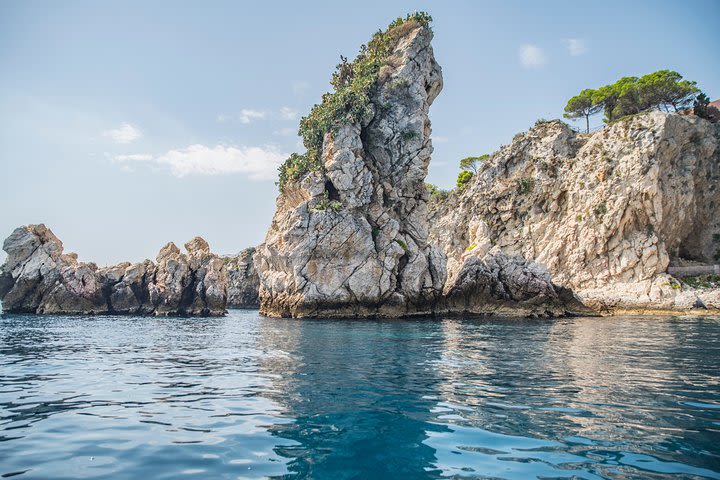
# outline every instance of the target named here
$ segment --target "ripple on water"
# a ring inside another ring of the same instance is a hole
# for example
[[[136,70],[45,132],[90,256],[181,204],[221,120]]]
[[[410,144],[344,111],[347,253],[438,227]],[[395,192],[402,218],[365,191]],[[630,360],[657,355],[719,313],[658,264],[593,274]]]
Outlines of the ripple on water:
[[[537,320],[501,320],[296,321],[261,318],[256,311],[235,311],[221,319],[2,316],[0,327],[0,476],[20,478],[437,478],[441,477],[525,479],[530,478],[637,479],[720,478],[720,320],[704,318],[636,318]]]

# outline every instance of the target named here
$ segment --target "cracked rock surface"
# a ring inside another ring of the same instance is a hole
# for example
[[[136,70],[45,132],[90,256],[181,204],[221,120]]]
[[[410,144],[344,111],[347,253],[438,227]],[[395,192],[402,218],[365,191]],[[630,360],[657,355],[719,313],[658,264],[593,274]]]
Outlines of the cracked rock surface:
[[[591,135],[578,134],[561,121],[540,122],[493,155],[482,167],[465,189],[431,203],[432,238],[447,256],[448,290],[459,289],[480,264],[486,268],[502,257],[528,259],[526,276],[530,283],[548,273],[555,284],[571,289],[585,305],[599,312],[707,311],[720,309],[718,290],[689,288],[666,274],[669,265],[690,261],[711,265],[720,261],[720,133],[717,126],[696,116],[651,112],[624,119]]]
[[[48,314],[127,314],[169,316],[180,315],[217,316],[224,315],[227,295],[227,279],[223,260],[211,252],[206,241],[198,237],[185,244],[187,253],[182,253],[173,243],[169,243],[158,252],[157,263],[148,260],[134,264],[126,262],[111,267],[99,268],[93,263],[78,262],[76,253],[63,254],[63,244],[44,224],[19,227],[4,241],[3,248],[9,255],[0,269],[0,296],[4,312]]]
[[[256,249],[252,247],[244,250],[235,256],[229,256],[223,257],[227,274],[227,306],[230,308],[259,308],[259,278],[253,262],[253,256]]]
[[[258,247],[254,257],[260,280],[260,309],[264,315],[301,317],[386,316],[430,312],[444,284],[445,275],[443,254],[428,242],[427,203],[429,198],[424,182],[432,150],[428,109],[442,88],[441,69],[435,60],[431,45],[432,31],[418,24],[399,39],[381,72],[371,100],[374,114],[360,123],[346,124],[325,135],[321,158],[325,171],[309,173],[299,182],[285,186],[277,201],[277,209],[263,244]],[[338,208],[318,208],[326,195]]]
[[[371,98],[373,116],[358,123],[340,125],[325,134],[322,152],[323,171],[308,173],[299,181],[285,186],[277,200],[277,209],[263,244],[258,247],[254,260],[260,279],[260,310],[264,315],[300,317],[386,317],[438,313],[497,313],[515,315],[554,315],[566,313],[568,304],[579,305],[571,293],[556,289],[544,267],[517,256],[498,255],[491,261],[476,261],[461,272],[454,272],[448,277],[446,253],[430,235],[428,216],[429,193],[424,183],[432,151],[429,107],[442,89],[442,75],[431,48],[432,31],[417,24],[402,35],[382,70]]]

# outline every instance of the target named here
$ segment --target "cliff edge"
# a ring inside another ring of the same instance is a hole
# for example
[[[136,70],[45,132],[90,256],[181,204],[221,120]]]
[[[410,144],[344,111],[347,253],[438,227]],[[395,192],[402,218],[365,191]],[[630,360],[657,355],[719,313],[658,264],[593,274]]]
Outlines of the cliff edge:
[[[590,135],[578,134],[561,121],[540,122],[505,146],[483,164],[469,185],[445,199],[439,197],[431,204],[431,240],[441,246],[448,259],[448,289],[470,264],[499,254],[524,257],[544,266],[556,284],[573,290],[585,305],[598,312],[706,312],[720,309],[720,292],[716,289],[694,289],[667,275],[669,265],[720,263],[720,134],[718,126],[692,115],[672,114],[654,111],[627,118]]]

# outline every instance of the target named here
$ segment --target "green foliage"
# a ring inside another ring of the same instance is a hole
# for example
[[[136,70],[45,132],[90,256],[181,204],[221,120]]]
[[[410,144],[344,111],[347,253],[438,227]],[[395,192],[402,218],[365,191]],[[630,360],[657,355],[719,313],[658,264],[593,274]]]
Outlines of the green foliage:
[[[720,276],[712,274],[710,275],[690,276],[681,278],[684,283],[693,288],[716,288],[720,287]]]
[[[295,181],[310,171],[320,171],[322,168],[319,157],[308,153],[303,155],[295,153],[292,153],[279,168],[279,179],[278,183],[281,191],[287,183]]]
[[[331,80],[333,91],[324,94],[320,103],[315,105],[307,116],[300,119],[299,134],[307,151],[304,155],[294,154],[280,167],[280,177],[278,183],[281,191],[288,181],[295,181],[313,169],[322,169],[320,158],[325,134],[332,132],[341,125],[361,122],[373,114],[370,98],[377,83],[378,75],[402,35],[415,25],[428,27],[432,20],[431,16],[424,12],[416,12],[405,17],[399,17],[391,23],[385,31],[377,31],[368,43],[362,46],[356,58],[350,63],[346,57],[341,56],[341,61],[337,66]]]
[[[637,85],[640,107],[651,108],[654,106],[664,106],[667,111],[671,107],[676,111],[686,108],[691,106],[696,96],[701,93],[695,81],[682,80],[683,77],[677,72],[669,70],[661,70],[641,77],[638,81]]]
[[[477,243],[472,243],[464,250],[469,251],[470,251],[477,247]]]
[[[604,216],[607,212],[607,207],[605,202],[601,202],[594,207],[593,211],[596,216],[596,217],[600,218]]]
[[[470,181],[473,177],[474,176],[473,172],[468,171],[466,170],[462,170],[458,175],[456,183],[456,185],[458,189],[463,189]]]
[[[583,216],[581,215],[577,215],[575,218],[576,222],[581,222],[583,220]]]
[[[417,132],[413,130],[407,130],[402,133],[402,138],[406,141],[412,140],[413,139],[419,136]]]
[[[704,93],[700,93],[696,98],[693,104],[693,113],[698,117],[707,119],[709,118],[708,111],[708,104],[710,103],[710,99]]]
[[[524,177],[519,179],[516,183],[517,187],[517,191],[520,195],[524,195],[531,192],[535,185],[534,179],[528,177]]]
[[[408,250],[408,247],[406,243],[402,240],[398,239],[395,239],[395,241],[407,254]]]
[[[477,173],[477,169],[479,164],[488,160],[490,156],[488,154],[484,154],[479,156],[472,156],[466,157],[460,160],[460,166],[461,170],[465,171],[469,171],[473,173],[473,174]]]
[[[330,209],[336,212],[340,210],[342,205],[339,201],[335,200],[330,200],[329,195],[326,190],[322,199],[316,203],[313,209],[321,211]]]
[[[586,118],[586,132],[589,133],[589,117],[600,111],[603,107],[602,104],[597,103],[593,100],[597,92],[591,89],[585,89],[578,95],[571,98],[565,107],[564,118]]]
[[[600,111],[604,111],[606,123],[610,123],[627,116],[653,109],[659,109],[670,111],[671,107],[675,111],[690,107],[694,101],[701,93],[694,81],[683,80],[681,75],[677,72],[669,70],[661,70],[639,77],[625,77],[621,78],[613,84],[603,86],[597,89],[586,89],[570,99],[565,108],[565,118],[585,118],[587,131],[589,131],[589,117]]]
[[[425,188],[430,192],[432,200],[444,200],[449,196],[449,192],[440,188],[433,184],[429,183],[425,183]]]

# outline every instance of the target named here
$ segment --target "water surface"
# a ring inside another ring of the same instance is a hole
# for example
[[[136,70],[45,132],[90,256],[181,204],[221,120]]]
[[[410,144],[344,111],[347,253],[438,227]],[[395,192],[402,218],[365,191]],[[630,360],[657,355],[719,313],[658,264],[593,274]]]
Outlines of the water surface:
[[[0,320],[0,476],[22,479],[74,478],[308,478],[321,479],[380,478],[625,479],[720,479],[720,320],[708,318],[584,318],[549,320],[472,319],[367,321],[301,321],[262,318],[254,311],[234,311],[221,319],[3,316]]]

